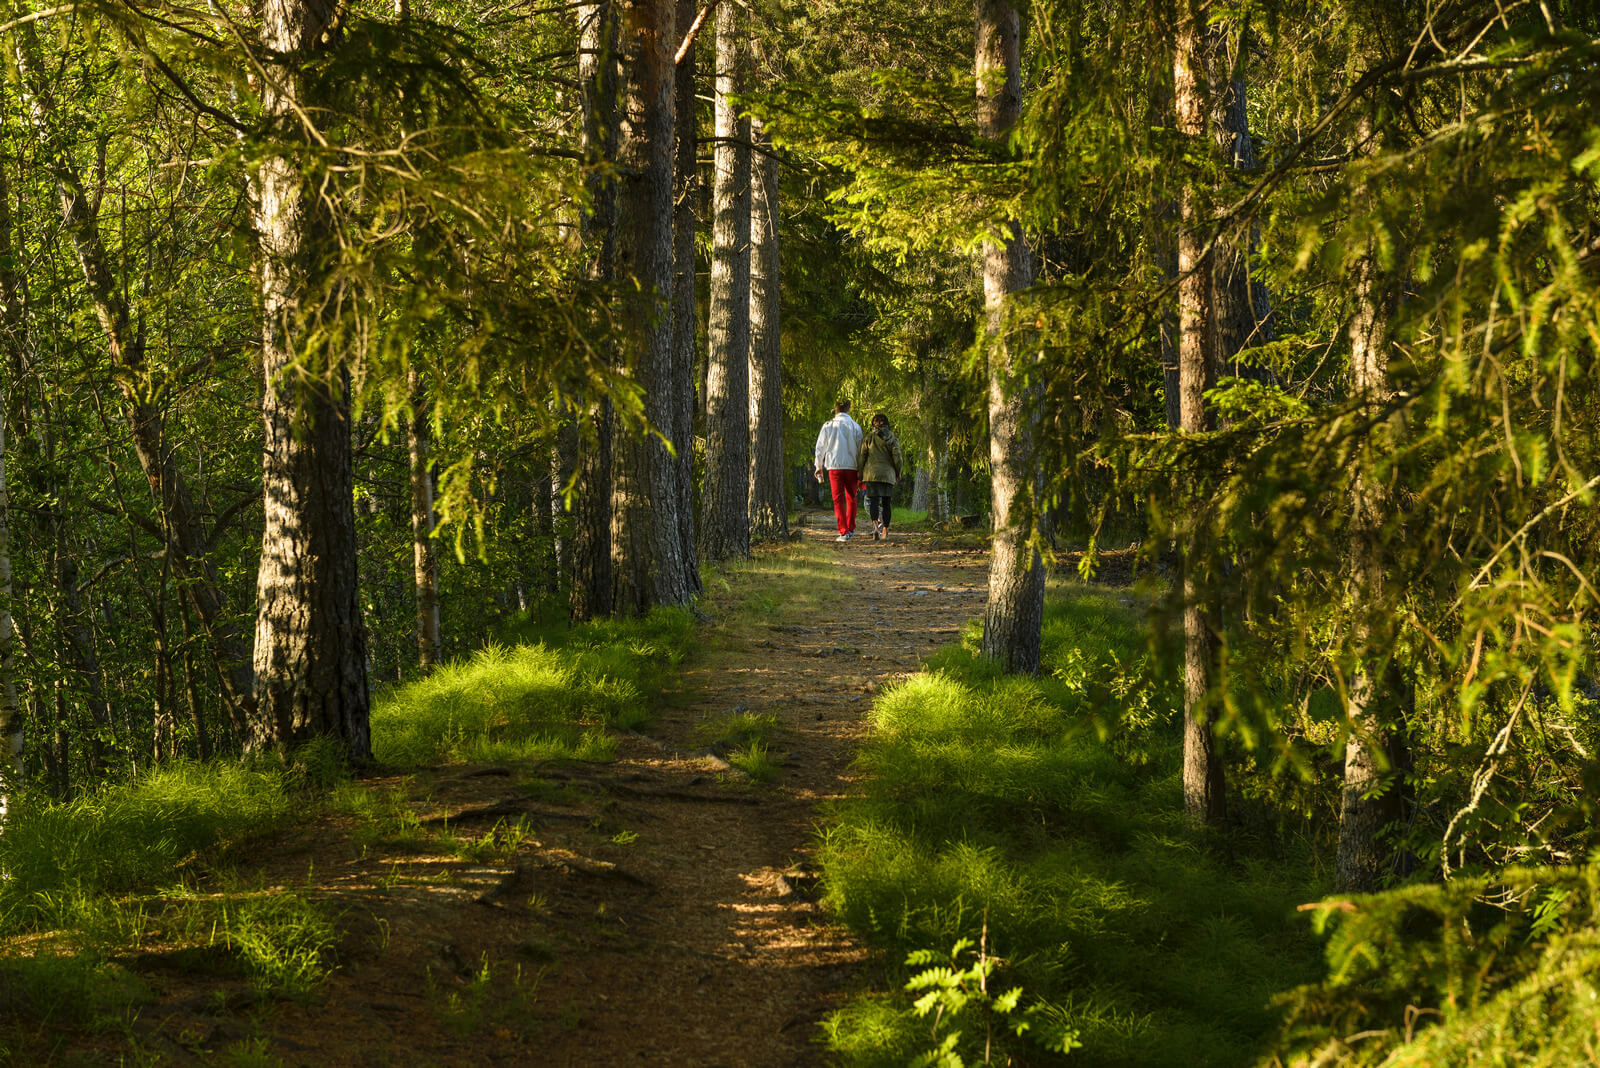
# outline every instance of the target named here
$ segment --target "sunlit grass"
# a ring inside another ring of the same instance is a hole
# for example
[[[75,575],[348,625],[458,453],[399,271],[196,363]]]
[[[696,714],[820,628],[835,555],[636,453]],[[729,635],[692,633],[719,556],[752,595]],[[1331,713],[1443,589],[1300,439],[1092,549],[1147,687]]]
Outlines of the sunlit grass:
[[[836,806],[820,838],[824,903],[898,962],[914,949],[946,950],[959,939],[987,935],[988,951],[1004,960],[995,984],[1023,987],[1027,1005],[1083,1041],[1063,1064],[1244,1065],[1277,1024],[1272,997],[1317,973],[1319,951],[1293,907],[1317,893],[1306,859],[1195,829],[1182,816],[1175,694],[1150,667],[1138,602],[1124,592],[1072,586],[1053,590],[1045,627],[1045,669],[1037,681],[1002,677],[976,654],[975,634],[934,656],[928,671],[882,693],[870,715],[875,734],[860,754],[861,795]],[[907,973],[897,967],[887,983],[835,1014],[828,1027],[830,1046],[849,1065],[900,1065],[934,1048],[927,1021],[909,1014],[909,997],[895,990]],[[1028,1063],[1053,1063],[1051,1054],[1026,1044],[1010,1050]]]
[[[769,783],[777,779],[781,764],[774,759],[767,745],[759,741],[755,741],[746,746],[734,750],[727,757],[729,763],[744,773],[753,783]]]
[[[687,653],[692,625],[688,612],[659,610],[643,621],[608,620],[578,627],[557,644],[490,645],[469,659],[446,664],[426,678],[390,692],[372,710],[373,753],[380,762],[400,766],[419,766],[443,761],[602,760],[610,758],[614,743],[603,733],[606,727],[636,728],[651,716],[650,697],[660,671],[680,662]]]
[[[59,922],[67,903],[82,895],[132,891],[171,880],[176,872],[204,856],[218,857],[231,845],[238,845],[301,818],[305,810],[296,773],[281,762],[263,761],[252,764],[179,762],[156,769],[131,783],[113,785],[70,802],[52,803],[36,798],[21,798],[8,815],[0,846],[0,930],[11,931]]]

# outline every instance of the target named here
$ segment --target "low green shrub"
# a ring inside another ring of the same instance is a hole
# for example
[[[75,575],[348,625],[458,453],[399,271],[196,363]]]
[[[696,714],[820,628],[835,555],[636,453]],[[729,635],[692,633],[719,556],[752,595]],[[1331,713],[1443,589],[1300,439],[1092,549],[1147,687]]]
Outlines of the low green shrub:
[[[1281,999],[1290,1012],[1274,1059],[1344,1068],[1381,1064],[1395,1068],[1524,1065],[1553,1067],[1595,1063],[1600,1021],[1600,864],[1569,868],[1511,869],[1487,876],[1327,900],[1317,912],[1318,927],[1327,935],[1327,977],[1304,986]]]

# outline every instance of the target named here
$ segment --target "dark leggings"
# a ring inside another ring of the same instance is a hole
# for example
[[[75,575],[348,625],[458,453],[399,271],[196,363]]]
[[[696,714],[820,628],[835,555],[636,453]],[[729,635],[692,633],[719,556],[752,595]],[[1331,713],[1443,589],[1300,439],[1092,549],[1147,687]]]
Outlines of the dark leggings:
[[[890,526],[892,511],[892,497],[868,495],[867,502],[870,518],[876,521],[881,520],[885,529]]]

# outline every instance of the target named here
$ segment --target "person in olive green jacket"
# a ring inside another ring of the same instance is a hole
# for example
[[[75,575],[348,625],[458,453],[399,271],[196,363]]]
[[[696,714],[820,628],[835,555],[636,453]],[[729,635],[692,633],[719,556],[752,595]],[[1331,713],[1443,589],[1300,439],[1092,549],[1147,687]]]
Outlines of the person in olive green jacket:
[[[858,452],[856,465],[866,498],[869,514],[874,524],[873,540],[887,540],[892,512],[892,495],[902,472],[903,454],[899,441],[891,429],[887,415],[879,411],[872,418],[870,426],[864,434]]]

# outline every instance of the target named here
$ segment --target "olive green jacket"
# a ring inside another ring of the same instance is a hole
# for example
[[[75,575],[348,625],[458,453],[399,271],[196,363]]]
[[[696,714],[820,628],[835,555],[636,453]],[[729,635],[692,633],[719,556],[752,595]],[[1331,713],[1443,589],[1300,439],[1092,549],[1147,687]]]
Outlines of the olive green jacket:
[[[898,482],[903,465],[903,456],[900,444],[892,431],[870,427],[865,432],[858,450],[856,467],[861,482],[881,482],[893,485]]]

